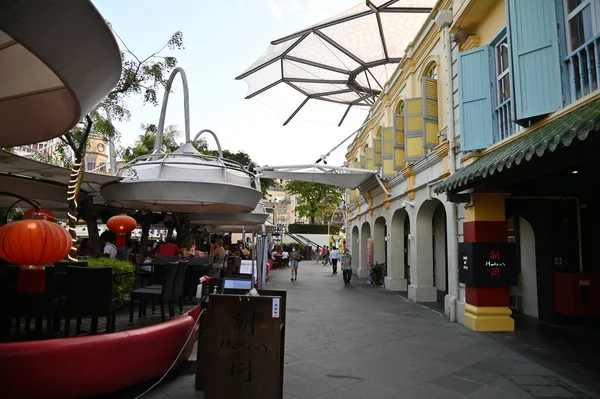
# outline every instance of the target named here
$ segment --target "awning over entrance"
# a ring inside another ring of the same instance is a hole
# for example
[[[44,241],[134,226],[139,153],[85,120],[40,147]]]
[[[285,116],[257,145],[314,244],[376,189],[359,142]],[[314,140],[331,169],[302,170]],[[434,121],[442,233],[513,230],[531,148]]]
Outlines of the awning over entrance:
[[[263,177],[287,180],[292,180],[318,183],[336,186],[348,189],[354,189],[359,188],[367,183],[378,179],[377,171],[322,165],[298,165],[294,166],[260,167],[256,169]]]
[[[520,165],[553,152],[562,147],[568,147],[576,140],[583,141],[591,134],[596,134],[596,130],[600,129],[600,101],[597,100],[550,122],[532,131],[516,137],[512,141],[501,147],[486,154],[471,164],[460,169],[435,188],[435,193],[452,192],[458,192],[472,187],[488,176],[500,174],[509,170],[513,170]]]
[[[292,93],[301,93],[304,99],[283,125],[288,123],[310,99],[325,101],[348,105],[342,121],[352,106],[371,106],[380,94],[404,55],[405,49],[421,27],[435,3],[435,0],[364,0],[360,4],[338,15],[303,30],[273,41],[264,54],[236,79],[244,79],[249,85],[248,99],[273,88],[285,88]]]

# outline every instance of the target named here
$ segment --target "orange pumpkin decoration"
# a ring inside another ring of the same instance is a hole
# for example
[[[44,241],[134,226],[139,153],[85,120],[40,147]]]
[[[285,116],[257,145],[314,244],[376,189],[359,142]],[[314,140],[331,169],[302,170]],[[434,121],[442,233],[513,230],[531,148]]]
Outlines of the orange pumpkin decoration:
[[[117,238],[116,247],[125,246],[125,234],[126,234],[132,231],[137,227],[137,223],[135,219],[125,214],[122,214],[111,217],[107,222],[107,226],[110,231],[117,234]]]
[[[23,214],[26,216],[31,216],[36,214],[41,215],[45,215],[47,220],[54,220],[54,216],[53,212],[45,208],[41,207],[38,211],[34,208],[32,208],[28,210]]]
[[[0,257],[13,264],[22,265],[19,281],[19,292],[43,293],[45,289],[45,273],[44,266],[57,262],[65,258],[70,252],[72,243],[71,238],[67,231],[56,223],[41,219],[27,219],[8,223],[0,228]]]

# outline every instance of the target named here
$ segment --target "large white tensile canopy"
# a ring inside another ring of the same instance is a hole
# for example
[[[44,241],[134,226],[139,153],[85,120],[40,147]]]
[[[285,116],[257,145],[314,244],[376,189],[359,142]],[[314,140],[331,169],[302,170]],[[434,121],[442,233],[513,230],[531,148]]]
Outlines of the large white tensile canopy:
[[[121,54],[118,45],[105,20],[89,0],[36,1],[20,0],[0,1],[0,121],[0,146],[5,147],[36,143],[63,135],[100,102],[118,83],[121,72]]]
[[[312,182],[336,186],[348,189],[354,189],[359,188],[367,183],[378,179],[378,171],[372,170],[355,169],[344,167],[329,166],[321,164],[315,164],[311,165],[298,165],[269,167],[269,166],[255,168],[261,177],[289,180]]]
[[[342,115],[341,124],[352,106],[372,106],[404,55],[406,48],[421,27],[436,1],[432,0],[368,0],[334,17],[295,33],[273,41],[264,54],[236,79],[245,79],[249,88],[247,98],[251,98],[270,89],[286,87],[288,91],[302,94],[304,99],[283,125],[287,124],[310,99],[315,99],[347,105],[346,112]]]

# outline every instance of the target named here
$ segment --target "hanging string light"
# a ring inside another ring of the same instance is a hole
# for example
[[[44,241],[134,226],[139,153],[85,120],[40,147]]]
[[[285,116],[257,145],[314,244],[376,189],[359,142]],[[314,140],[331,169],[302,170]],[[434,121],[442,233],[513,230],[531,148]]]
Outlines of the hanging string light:
[[[78,260],[70,254],[77,249],[75,245],[77,241],[76,230],[74,226],[77,221],[76,214],[73,213],[76,212],[78,206],[77,202],[77,198],[79,194],[79,185],[78,183],[81,176],[82,161],[75,161],[71,169],[70,179],[67,192],[68,197],[67,198],[68,201],[73,201],[74,207],[69,209],[68,214],[69,219],[68,228],[71,238],[71,250],[68,256],[69,260],[74,261]]]

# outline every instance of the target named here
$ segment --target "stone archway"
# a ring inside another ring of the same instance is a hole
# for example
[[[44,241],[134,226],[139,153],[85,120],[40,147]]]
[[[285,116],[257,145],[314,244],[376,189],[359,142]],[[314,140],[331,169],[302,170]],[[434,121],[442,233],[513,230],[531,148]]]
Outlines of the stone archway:
[[[352,230],[351,236],[351,240],[349,244],[352,258],[353,262],[352,263],[353,274],[357,274],[358,269],[360,261],[359,254],[359,248],[360,244],[359,237],[359,230],[358,226],[354,226]]]
[[[388,250],[387,275],[385,285],[386,289],[394,291],[407,291],[407,277],[406,268],[408,264],[407,260],[408,256],[408,247],[407,243],[410,226],[409,216],[406,210],[402,208],[395,211],[392,217],[390,227],[390,233]],[[408,229],[406,225],[408,222]]]
[[[374,223],[373,234],[373,264],[378,263],[387,263],[387,239],[386,241],[387,232],[386,219],[382,216],[376,219]]]
[[[410,243],[414,251],[411,257],[411,280],[409,288],[409,299],[418,302],[437,302],[439,297],[443,302],[443,297],[447,290],[447,249],[446,218],[445,209],[441,201],[437,199],[423,201],[417,213],[415,241]]]
[[[370,226],[368,222],[364,222],[361,227],[360,236],[360,249],[359,247],[360,254],[360,258],[359,267],[357,271],[357,275],[361,278],[365,278],[367,276],[368,264],[368,258],[367,260],[368,252],[368,241],[371,237],[371,230]]]

